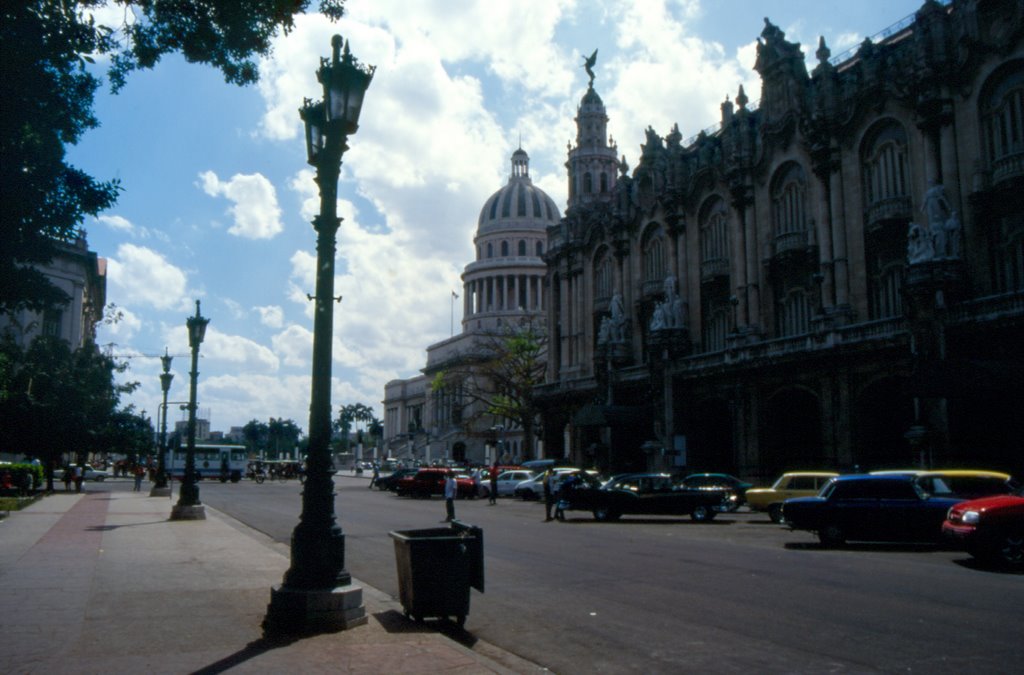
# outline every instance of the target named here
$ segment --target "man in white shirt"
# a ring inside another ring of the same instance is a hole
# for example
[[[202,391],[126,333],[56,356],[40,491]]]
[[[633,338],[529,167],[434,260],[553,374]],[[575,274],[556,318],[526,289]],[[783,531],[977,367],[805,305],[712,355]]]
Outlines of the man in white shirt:
[[[444,488],[444,493],[446,505],[446,517],[445,522],[450,522],[455,519],[454,501],[457,495],[457,483],[454,471],[449,471],[446,480]]]

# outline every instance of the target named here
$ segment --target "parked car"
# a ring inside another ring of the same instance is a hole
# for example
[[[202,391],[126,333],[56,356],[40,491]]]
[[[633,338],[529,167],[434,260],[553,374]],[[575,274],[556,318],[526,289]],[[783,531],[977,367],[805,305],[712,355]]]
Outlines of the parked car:
[[[501,497],[506,496],[513,496],[517,485],[531,479],[535,476],[534,472],[523,469],[517,469],[515,470],[510,470],[500,473],[497,480],[497,496]]]
[[[859,474],[834,477],[816,497],[803,497],[788,499],[783,503],[782,518],[791,529],[815,531],[823,546],[838,546],[849,540],[912,542],[938,542],[942,535],[942,524],[948,510],[962,499],[929,496],[910,475],[868,475]]]
[[[543,497],[543,483],[545,472],[541,472],[534,475],[530,478],[516,485],[513,491],[514,496],[526,500],[536,500]],[[568,475],[582,472],[583,470],[572,467],[561,467],[552,469],[554,481],[552,485],[552,490],[556,492],[559,488],[560,482]],[[589,473],[587,475],[592,477],[594,475]],[[593,482],[590,478],[586,482]]]
[[[872,475],[889,475],[900,474],[913,475],[924,490],[930,494],[937,496],[952,496],[967,499],[974,499],[999,494],[1010,494],[1017,486],[1009,474],[995,471],[962,469],[940,469],[924,470],[908,469],[906,470],[889,470],[872,472]]]
[[[745,502],[745,493],[754,485],[729,474],[719,473],[697,473],[686,476],[681,483],[684,487],[695,489],[727,489],[732,491],[733,496],[726,505],[721,508],[726,511],[734,511]]]
[[[616,476],[600,487],[577,487],[562,499],[562,510],[590,510],[598,521],[614,521],[623,515],[689,515],[692,520],[699,522],[712,520],[725,500],[732,494],[730,490],[720,489],[692,489],[675,483],[670,475],[655,473],[637,473]]]
[[[1024,569],[1024,488],[1019,488],[1012,494],[992,496],[960,502],[950,509],[942,526],[942,532],[949,539],[959,543],[970,555],[983,561],[1002,565],[1017,569]]]
[[[375,485],[378,489],[394,492],[397,490],[399,480],[404,477],[415,475],[418,469],[414,468],[398,468],[388,475],[378,478]]]
[[[95,468],[88,464],[85,464],[83,475],[84,480],[89,481],[101,482],[110,476],[109,472],[105,470]]]
[[[774,523],[782,523],[782,505],[785,500],[797,497],[816,496],[827,482],[839,474],[832,472],[786,472],[776,479],[772,486],[767,488],[753,488],[746,491],[746,504],[752,511],[767,512]]]
[[[424,467],[417,470],[415,474],[398,478],[396,489],[397,496],[408,496],[424,498],[428,498],[434,495],[443,495],[446,479],[450,469],[442,467]],[[456,474],[458,498],[477,498],[477,494],[473,479],[466,474]],[[485,483],[480,496],[487,496],[489,489]]]

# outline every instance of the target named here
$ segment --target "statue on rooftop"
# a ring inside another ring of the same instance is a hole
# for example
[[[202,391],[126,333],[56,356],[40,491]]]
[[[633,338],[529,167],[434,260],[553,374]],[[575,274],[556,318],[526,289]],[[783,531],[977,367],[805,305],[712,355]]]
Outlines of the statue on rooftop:
[[[583,66],[589,77],[589,87],[592,88],[595,75],[592,68],[596,63],[598,49],[597,49],[588,57],[584,57],[584,62]]]

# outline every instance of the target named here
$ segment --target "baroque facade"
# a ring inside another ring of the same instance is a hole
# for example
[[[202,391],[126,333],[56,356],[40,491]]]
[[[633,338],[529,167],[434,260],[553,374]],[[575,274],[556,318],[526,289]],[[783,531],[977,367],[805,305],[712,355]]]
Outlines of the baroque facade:
[[[546,268],[543,257],[547,249],[547,229],[559,221],[562,215],[552,199],[529,179],[529,155],[520,147],[511,156],[511,172],[508,183],[489,197],[481,209],[474,238],[475,260],[464,267],[460,297],[464,307],[460,333],[427,347],[427,363],[420,376],[387,382],[383,404],[385,446],[388,456],[429,462],[448,460],[479,463],[522,460],[528,448],[522,428],[511,420],[488,414],[481,392],[491,385],[475,365],[486,361],[506,329],[530,320],[542,325],[546,311],[544,287]],[[436,378],[457,372],[444,386],[435,386]]]
[[[71,240],[58,242],[54,256],[48,264],[38,266],[51,283],[67,295],[68,301],[65,306],[40,312],[25,309],[8,315],[0,315],[0,332],[9,332],[21,345],[26,346],[38,336],[43,335],[59,338],[69,344],[72,349],[77,349],[95,338],[96,325],[102,320],[106,299],[106,277],[107,261],[89,250],[85,230],[79,230]]]
[[[1024,406],[1024,218],[1024,9],[1010,0],[928,0],[913,17],[847,54],[833,57],[822,38],[810,73],[802,49],[766,18],[754,65],[762,80],[762,99],[755,106],[742,90],[722,104],[720,125],[685,141],[676,126],[663,138],[649,127],[637,166],[631,173],[606,134],[607,114],[592,81],[577,110],[577,139],[568,156],[569,202],[565,217],[548,231],[548,318],[551,337],[547,382],[540,390],[546,453],[607,470],[716,470],[767,481],[782,470],[968,465],[1024,473],[1024,428],[1018,411]]]

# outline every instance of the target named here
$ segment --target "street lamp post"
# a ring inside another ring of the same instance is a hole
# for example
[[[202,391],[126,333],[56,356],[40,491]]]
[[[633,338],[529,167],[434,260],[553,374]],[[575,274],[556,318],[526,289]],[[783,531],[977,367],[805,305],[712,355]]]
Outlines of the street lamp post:
[[[171,520],[205,520],[205,509],[199,499],[199,491],[195,475],[195,442],[196,428],[198,361],[199,347],[203,340],[209,319],[200,315],[200,303],[197,299],[195,315],[187,319],[191,357],[190,388],[188,412],[186,463],[184,479],[179,492],[179,500],[172,510]]]
[[[308,163],[315,168],[320,197],[320,211],[312,223],[317,233],[317,256],[312,373],[307,474],[302,495],[302,511],[291,541],[291,565],[280,586],[273,587],[263,629],[269,633],[313,633],[347,629],[367,622],[361,588],[353,583],[345,567],[344,534],[335,519],[333,469],[330,455],[333,306],[337,300],[334,296],[334,263],[337,231],[342,220],[337,216],[337,185],[348,136],[357,132],[363,97],[373,77],[374,67],[359,64],[340,35],[332,37],[332,59],[322,59],[316,76],[323,87],[323,100],[316,102],[306,99],[299,111],[305,126]]]
[[[166,471],[167,437],[167,402],[169,390],[174,376],[170,371],[172,358],[165,347],[165,355],[160,357],[163,368],[160,378],[162,391],[162,418],[158,415],[160,422],[160,437],[158,463],[155,481],[150,493],[150,497],[165,497],[170,495],[170,489],[167,478]]]

